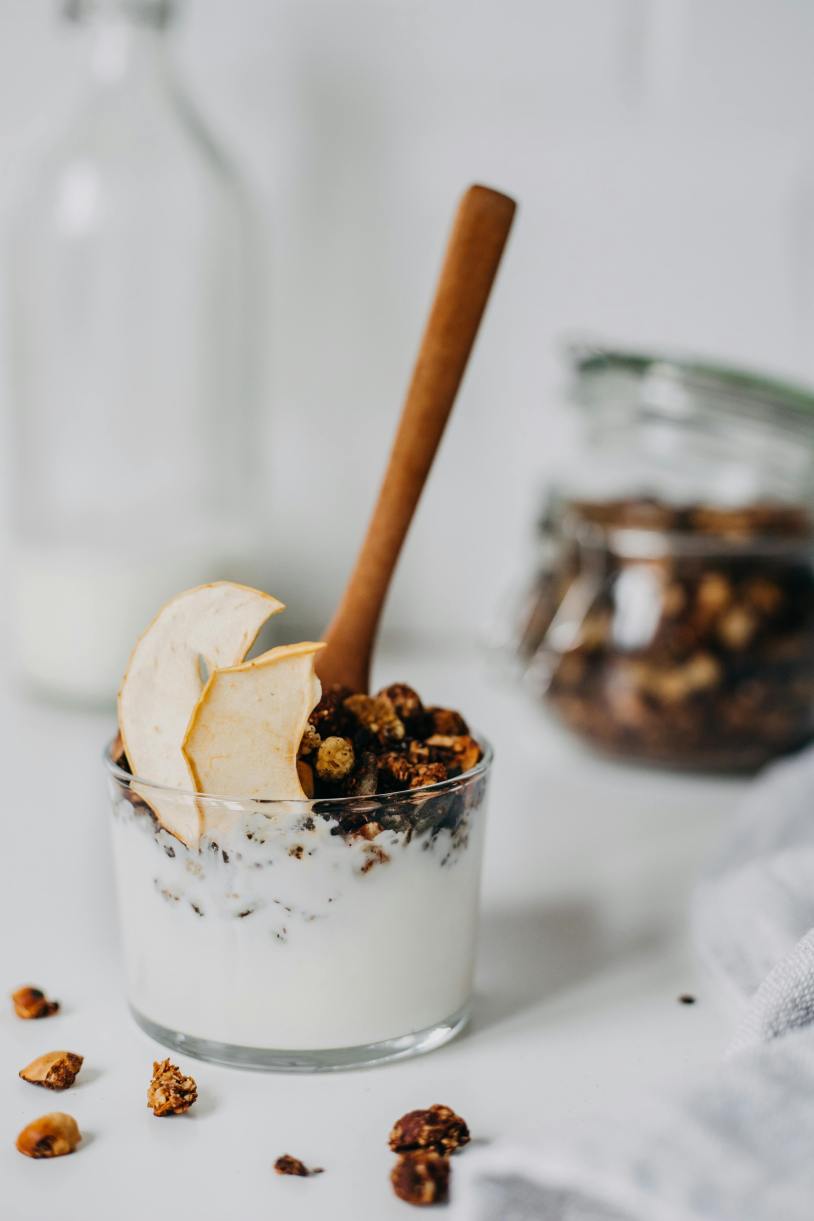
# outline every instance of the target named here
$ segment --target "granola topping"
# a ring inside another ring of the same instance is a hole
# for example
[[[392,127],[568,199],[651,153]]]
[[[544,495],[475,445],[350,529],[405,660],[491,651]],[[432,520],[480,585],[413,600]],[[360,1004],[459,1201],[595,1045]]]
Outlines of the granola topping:
[[[69,1088],[74,1082],[83,1064],[83,1056],[67,1051],[53,1051],[39,1056],[19,1072],[19,1076],[25,1081],[55,1090],[63,1090]]]
[[[58,1012],[60,1007],[58,1002],[49,1000],[43,991],[31,985],[27,985],[16,990],[11,997],[16,1014],[20,1018],[26,1020],[45,1018]]]
[[[348,692],[344,687],[327,688],[312,715],[299,749],[300,762],[313,765],[314,798],[342,796],[367,796],[425,787],[470,771],[479,761],[483,753],[458,712],[438,707],[425,708],[416,690],[403,683],[394,683],[373,695]]]
[[[19,1134],[16,1141],[16,1147],[21,1154],[36,1159],[64,1156],[73,1152],[82,1138],[74,1117],[64,1113],[56,1112],[47,1114],[29,1123]]]
[[[185,1076],[177,1066],[166,1059],[160,1062],[156,1061],[153,1065],[153,1075],[147,1093],[147,1104],[156,1116],[160,1117],[172,1114],[180,1114],[186,1112],[197,1099],[197,1088],[195,1080],[189,1076]]]

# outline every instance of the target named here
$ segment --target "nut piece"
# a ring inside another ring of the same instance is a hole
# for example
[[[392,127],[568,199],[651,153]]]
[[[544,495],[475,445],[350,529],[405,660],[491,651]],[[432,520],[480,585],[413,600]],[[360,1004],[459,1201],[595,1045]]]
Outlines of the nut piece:
[[[16,1145],[18,1151],[26,1156],[34,1158],[46,1158],[62,1156],[73,1152],[82,1138],[76,1120],[68,1114],[56,1112],[47,1114],[29,1123],[18,1135]]]
[[[353,769],[355,764],[355,756],[352,742],[347,738],[336,736],[331,736],[324,739],[318,749],[316,760],[316,773],[321,780],[338,783],[345,779]]]
[[[436,1104],[427,1109],[411,1111],[402,1116],[394,1125],[389,1136],[389,1146],[395,1152],[400,1153],[422,1149],[433,1149],[441,1153],[448,1154],[468,1143],[470,1139],[469,1129],[465,1121],[447,1106]]]
[[[50,1016],[59,1011],[59,1002],[49,1000],[43,991],[31,985],[27,985],[16,990],[11,997],[17,1016],[23,1019],[37,1019]]]
[[[352,718],[344,707],[344,700],[352,694],[349,689],[335,684],[324,691],[320,700],[310,715],[309,722],[316,732],[321,738],[337,735],[343,736],[350,727]]]
[[[426,741],[427,746],[434,751],[434,757],[447,764],[449,768],[459,769],[461,773],[467,772],[477,764],[481,756],[481,751],[477,742],[468,735],[449,735],[435,734]]]
[[[321,740],[320,735],[309,721],[306,725],[298,751],[298,757],[303,758],[313,754],[319,747]]]
[[[420,698],[413,688],[404,683],[394,683],[379,692],[379,698],[384,697],[390,700],[399,719],[414,731],[419,728],[425,717],[425,710]]]
[[[439,707],[431,707],[427,710],[431,720],[433,733],[449,736],[469,735],[468,725],[462,716],[456,711]]]
[[[400,1155],[391,1173],[391,1182],[396,1196],[406,1202],[418,1206],[425,1206],[444,1202],[448,1199],[450,1167],[448,1158],[432,1150],[420,1150]]]
[[[437,762],[428,763],[411,761],[411,757],[395,752],[388,752],[379,758],[379,767],[384,786],[383,791],[396,791],[409,788],[418,788],[437,783],[447,778],[447,770],[443,763]]]
[[[359,693],[349,696],[344,702],[344,707],[369,734],[377,738],[382,745],[403,740],[405,736],[405,726],[398,716],[391,700],[386,695],[374,696]]]
[[[181,1070],[167,1059],[161,1062],[153,1062],[153,1076],[147,1094],[147,1104],[156,1116],[162,1117],[171,1114],[180,1114],[187,1111],[197,1098],[197,1087],[193,1078],[182,1074]]]
[[[274,1169],[277,1174],[304,1177],[320,1174],[324,1172],[322,1167],[308,1168],[298,1159],[287,1154],[279,1156],[274,1165]]]
[[[410,782],[410,788],[415,789],[439,783],[448,778],[448,772],[446,766],[440,762],[415,765]]]
[[[25,1081],[55,1090],[67,1089],[72,1085],[83,1064],[83,1057],[75,1053],[67,1051],[54,1051],[38,1057],[19,1072],[19,1076]]]

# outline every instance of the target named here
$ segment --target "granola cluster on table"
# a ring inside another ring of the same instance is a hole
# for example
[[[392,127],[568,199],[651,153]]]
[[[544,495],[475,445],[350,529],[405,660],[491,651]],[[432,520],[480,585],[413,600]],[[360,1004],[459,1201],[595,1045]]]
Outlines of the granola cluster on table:
[[[440,707],[425,707],[417,693],[405,683],[394,683],[372,696],[339,687],[328,687],[311,716],[299,750],[299,771],[304,790],[312,797],[365,796],[419,788],[462,775],[478,763],[483,754],[460,713]]]
[[[540,587],[521,651],[548,657],[546,697],[568,726],[606,751],[681,766],[748,770],[807,741],[814,731],[814,527],[806,509],[765,503],[734,509],[698,505],[676,508],[657,501],[641,499],[571,504],[567,511],[569,543],[560,564]],[[565,599],[581,620],[573,645],[560,652],[548,648],[547,631]]]

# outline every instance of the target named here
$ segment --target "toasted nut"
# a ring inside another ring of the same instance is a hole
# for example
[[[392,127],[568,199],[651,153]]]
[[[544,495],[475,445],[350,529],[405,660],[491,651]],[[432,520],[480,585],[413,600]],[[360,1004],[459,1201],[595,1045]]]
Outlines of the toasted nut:
[[[298,756],[301,758],[309,756],[316,752],[320,746],[321,739],[319,734],[309,721],[306,726],[298,751]]]
[[[427,744],[435,753],[435,757],[447,763],[448,767],[454,766],[462,773],[468,771],[477,764],[481,756],[480,747],[474,739],[467,735],[446,735],[436,734],[427,739]]]
[[[409,788],[415,789],[439,783],[448,778],[447,766],[440,762],[415,765]]]
[[[470,1142],[470,1135],[467,1123],[449,1107],[440,1104],[436,1104],[427,1109],[414,1110],[403,1115],[394,1125],[389,1136],[389,1146],[395,1152],[401,1153],[422,1149],[434,1149],[438,1152],[447,1154]]]
[[[383,745],[403,740],[405,736],[405,727],[397,714],[393,704],[387,696],[371,696],[360,693],[349,696],[344,702],[344,707],[356,720],[361,728],[365,729]]]
[[[758,627],[758,623],[753,613],[743,606],[735,605],[721,618],[718,624],[718,633],[721,640],[728,649],[736,651],[746,648],[750,643]]]
[[[400,1155],[396,1164],[391,1172],[391,1182],[396,1196],[406,1202],[418,1206],[425,1206],[443,1202],[448,1199],[450,1170],[449,1159],[433,1150],[420,1150]]]
[[[310,799],[314,796],[314,773],[311,764],[302,759],[298,759],[296,764],[299,780],[306,797]]]
[[[379,692],[379,697],[387,697],[392,704],[399,719],[414,731],[418,728],[425,717],[425,712],[423,704],[420,698],[413,688],[404,683],[394,683]]]
[[[75,1053],[66,1051],[53,1051],[38,1057],[19,1072],[19,1076],[25,1081],[56,1090],[64,1090],[72,1085],[83,1064],[83,1057]]]
[[[468,735],[469,731],[467,724],[462,716],[456,711],[439,707],[432,707],[427,710],[432,722],[433,733],[449,736]]]
[[[166,1059],[161,1062],[153,1062],[153,1076],[147,1094],[147,1104],[156,1116],[165,1116],[171,1114],[180,1114],[186,1112],[197,1099],[197,1085],[192,1077],[183,1075],[180,1069]]]
[[[50,1016],[59,1011],[59,1002],[49,1000],[43,991],[28,984],[16,990],[11,997],[17,1016],[23,1019],[37,1019]]]
[[[316,759],[316,773],[321,780],[338,783],[346,778],[353,770],[355,763],[355,756],[352,742],[347,738],[336,736],[332,736],[323,740],[319,747]]]
[[[778,611],[784,600],[784,594],[780,587],[773,581],[761,578],[756,578],[748,583],[744,592],[749,603],[761,614],[769,616],[773,615]]]
[[[379,767],[384,791],[398,791],[399,789],[418,788],[439,782],[447,778],[447,770],[443,763],[437,762],[425,763],[412,761],[409,756],[393,752],[388,752],[379,758]]]
[[[352,694],[348,688],[336,685],[324,691],[318,704],[309,717],[310,724],[321,738],[336,735],[343,736],[350,730],[352,723],[352,718],[344,706],[344,700]]]
[[[379,757],[378,766],[385,782],[388,786],[397,789],[409,787],[416,766],[407,756],[394,752],[389,752]]]
[[[715,571],[709,571],[703,575],[698,584],[696,595],[696,605],[704,617],[713,617],[725,609],[730,604],[732,593],[732,586],[726,577]]]
[[[284,1154],[277,1158],[274,1164],[274,1169],[277,1174],[303,1177],[307,1177],[318,1174],[323,1173],[323,1168],[319,1167],[311,1168],[307,1168],[302,1161],[287,1154]]]
[[[662,600],[662,611],[666,618],[673,618],[679,615],[684,611],[687,600],[686,592],[683,586],[678,582],[673,582],[665,589]]]
[[[26,1156],[34,1158],[45,1158],[62,1156],[73,1152],[82,1138],[74,1117],[64,1113],[56,1112],[47,1114],[29,1123],[18,1135],[16,1145],[18,1151]]]

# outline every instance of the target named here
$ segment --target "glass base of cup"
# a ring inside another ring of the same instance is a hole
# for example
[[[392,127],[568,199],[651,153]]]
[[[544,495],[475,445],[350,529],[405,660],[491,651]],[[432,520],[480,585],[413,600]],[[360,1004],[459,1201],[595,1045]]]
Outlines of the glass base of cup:
[[[350,1070],[404,1059],[428,1053],[446,1044],[461,1032],[469,1020],[471,1007],[467,1004],[445,1020],[419,1031],[379,1042],[354,1047],[299,1050],[278,1050],[227,1044],[194,1037],[170,1030],[155,1023],[130,1006],[135,1021],[150,1037],[167,1047],[198,1059],[229,1066],[256,1070],[286,1072],[318,1072]]]

